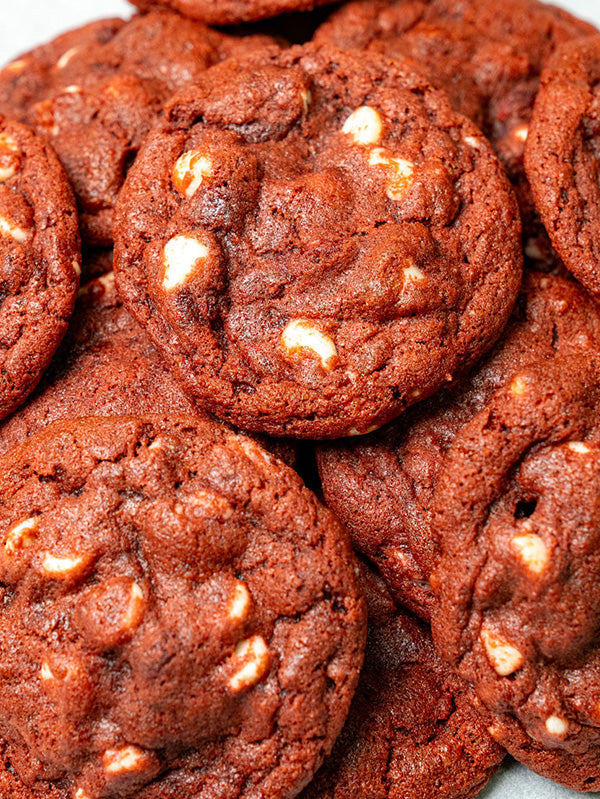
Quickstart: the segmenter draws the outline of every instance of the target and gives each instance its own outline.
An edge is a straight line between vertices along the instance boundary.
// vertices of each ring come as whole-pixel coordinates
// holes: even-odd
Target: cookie
[[[172,99],[166,109],[167,123],[148,137],[119,198],[115,229],[115,271],[122,300],[194,395],[218,416],[243,428],[277,435],[322,438],[359,433],[378,427],[439,388],[480,356],[498,336],[514,302],[521,276],[520,228],[517,209],[503,171],[483,136],[466,120],[452,111],[446,99],[408,64],[393,63],[378,56],[345,54],[333,48],[309,45],[219,65],[206,73],[202,82]]]
[[[505,752],[490,736],[484,723],[468,700],[468,689],[436,654],[428,629],[405,611],[397,609],[379,576],[362,562],[360,575],[368,606],[369,626],[365,662],[347,722],[330,756],[300,799],[461,799],[475,797],[502,762]]]
[[[435,534],[438,522],[432,521],[432,503],[441,475],[445,474],[448,452],[475,417],[484,417],[495,394],[537,363],[542,371],[572,356],[581,357],[583,373],[588,370],[587,359],[600,348],[600,317],[596,306],[573,281],[533,273],[526,276],[522,293],[505,333],[490,355],[467,377],[411,410],[394,423],[363,439],[332,443],[318,449],[319,468],[325,500],[349,530],[356,548],[375,561],[396,599],[427,620],[432,615],[433,599],[429,579],[436,562]],[[488,473],[483,471],[482,480],[490,479]],[[445,512],[443,501],[439,513]]]
[[[334,0],[130,0],[134,5],[145,11],[166,6],[185,15],[213,25],[224,25],[255,21],[276,16],[285,13],[310,11],[317,7],[334,2]]]
[[[600,314],[596,305],[573,284],[561,291],[558,279],[544,278],[552,283],[528,304],[527,314],[544,329],[550,358],[532,347],[528,359],[515,363],[509,381],[502,379],[486,402],[457,433],[446,452],[432,499],[430,529],[435,532],[439,549],[430,580],[434,593],[432,627],[436,646],[494,714],[509,716],[512,725],[531,739],[532,768],[544,772],[544,753],[550,752],[556,762],[553,778],[571,787],[586,784],[588,790],[600,786],[600,658],[597,633],[600,614],[600,557],[597,543],[600,527],[597,504],[600,481],[600,430],[597,419],[600,406]],[[517,757],[529,747],[511,746],[509,734],[505,746]],[[474,393],[480,390],[475,377]]]
[[[87,243],[106,246],[112,243],[113,207],[127,171],[148,131],[159,118],[164,101],[176,88],[197,81],[206,68],[231,55],[264,45],[271,38],[262,36],[230,37],[168,11],[160,11],[128,20],[112,19],[95,22],[67,33],[11,62],[0,73],[0,112],[34,126],[48,138],[66,169],[79,203],[83,238]]]
[[[334,13],[315,34],[315,41],[331,43],[344,49],[355,47],[384,54],[391,57],[411,58],[422,67],[433,84],[447,92],[455,108],[475,121],[491,141],[515,186],[523,219],[525,249],[528,257],[538,265],[553,265],[556,259],[536,211],[525,174],[523,156],[532,107],[539,87],[541,69],[561,42],[597,33],[596,29],[561,9],[532,0],[512,0],[499,4],[484,0],[368,0],[364,2],[350,2]]]
[[[600,250],[597,240],[600,235],[600,190],[598,184],[600,149],[599,103],[598,83],[600,79],[600,36],[569,42],[559,49],[542,74],[542,86],[536,100],[526,148],[526,168],[536,205],[553,245],[567,267],[596,297],[600,299]]]
[[[81,257],[75,201],[64,171],[51,148],[24,126],[0,117],[0,387],[0,420],[23,402],[36,385],[64,335],[74,304],[79,280]]]
[[[3,538],[0,549],[2,654],[0,736],[4,744],[6,799],[40,796],[67,798],[133,797],[147,799],[190,796],[223,799],[263,796],[289,798],[303,788],[330,749],[345,720],[362,662],[366,621],[351,549],[342,527],[303,485],[297,475],[248,439],[213,423],[190,418],[151,416],[58,422],[3,457],[0,472],[0,513]]]
[[[123,307],[116,293],[113,271],[86,284],[80,291],[75,311],[63,343],[35,391],[26,403],[0,425],[0,455],[55,421],[93,416],[125,416],[149,413],[175,414],[208,418],[206,414],[191,400],[168,370],[146,334]],[[292,467],[296,467],[297,449],[295,442],[284,439],[269,439],[264,436],[254,436],[258,443]],[[97,267],[88,260],[83,269],[94,273]],[[107,261],[103,252],[97,257],[103,265]]]

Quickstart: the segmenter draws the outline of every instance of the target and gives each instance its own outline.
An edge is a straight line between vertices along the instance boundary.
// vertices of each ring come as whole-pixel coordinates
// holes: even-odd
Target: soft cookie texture
[[[517,392],[525,388],[524,376],[531,365],[551,371],[571,357],[581,360],[582,374],[591,375],[588,361],[600,351],[600,315],[596,305],[575,283],[560,278],[532,273],[526,276],[524,287],[508,327],[493,351],[469,376],[409,411],[397,421],[362,439],[333,443],[319,448],[318,460],[323,492],[327,503],[348,528],[356,548],[375,561],[396,599],[427,619],[431,617],[433,600],[429,579],[436,562],[436,536],[439,524],[432,519],[432,501],[440,478],[447,470],[446,460],[457,436],[478,415],[484,415],[496,392],[502,389]],[[560,399],[562,377],[557,383],[556,392],[568,414],[567,396]],[[447,568],[460,579],[456,567],[448,561]],[[488,472],[483,472],[482,480],[492,480]],[[542,417],[545,409],[539,406],[538,411]],[[463,557],[470,556],[466,548]]]
[[[305,785],[330,749],[345,720],[361,665],[365,634],[365,607],[356,582],[353,556],[344,530],[291,471],[250,440],[213,423],[182,417],[143,416],[56,423],[3,457],[0,472],[0,515],[3,538],[0,546],[2,687],[0,730],[5,768],[0,771],[0,788],[5,799],[41,796],[84,799],[105,797],[229,799],[293,796]]]
[[[393,57],[409,57],[423,68],[433,85],[447,92],[454,108],[474,120],[489,138],[515,185],[523,218],[525,251],[530,259],[540,265],[553,265],[556,260],[534,206],[523,163],[523,156],[531,113],[544,64],[562,42],[596,33],[596,29],[559,8],[532,0],[507,0],[501,3],[484,0],[368,0],[348,3],[332,15],[316,33],[315,41],[331,43],[342,48],[359,48]]]
[[[27,401],[0,425],[0,455],[54,421],[94,416],[126,416],[144,413],[166,413],[208,418],[206,414],[193,402],[170,372],[145,332],[123,307],[116,293],[114,275],[112,271],[88,283],[80,289],[76,307],[64,340],[36,389]],[[256,439],[272,453],[292,466],[296,465],[297,446],[292,440],[274,439],[256,435]],[[103,255],[84,261],[84,271],[96,272],[98,260],[104,265],[107,258]]]
[[[0,419],[5,417],[25,400],[37,383],[64,335],[74,305],[81,269],[81,257],[75,201],[65,173],[51,148],[24,126],[0,117]]]
[[[166,6],[187,16],[198,19],[213,25],[223,25],[253,21],[291,12],[308,11],[334,1],[335,0],[131,0],[137,7],[145,11]]]
[[[34,126],[49,139],[66,169],[79,203],[83,239],[92,244],[109,245],[112,241],[113,207],[127,171],[148,131],[160,116],[163,103],[175,89],[197,80],[206,68],[231,55],[261,46],[271,39],[263,36],[238,38],[225,35],[171,12],[164,10],[128,20],[106,19],[72,31],[19,57],[0,72],[0,112]]]
[[[491,738],[482,719],[469,701],[467,687],[438,656],[434,649],[429,630],[406,612],[397,608],[380,577],[365,564],[361,563],[360,580],[368,603],[369,629],[364,666],[347,722],[330,756],[309,787],[300,795],[300,799],[447,799],[470,799],[476,796],[501,763],[505,753]]]
[[[526,150],[526,168],[535,201],[551,240],[566,266],[596,297],[600,299],[600,189],[598,180],[600,155],[600,35],[563,45],[542,73],[542,85],[535,104]]]
[[[308,45],[225,63],[207,72],[199,84],[169,101],[165,126],[149,136],[120,196],[116,221],[115,274],[122,299],[193,394],[218,416],[250,430],[315,438],[363,433],[389,420],[451,379],[492,345],[508,318],[521,279],[520,227],[516,205],[501,166],[477,128],[450,109],[447,99],[407,63],[394,63],[375,55],[347,55],[333,48]]]

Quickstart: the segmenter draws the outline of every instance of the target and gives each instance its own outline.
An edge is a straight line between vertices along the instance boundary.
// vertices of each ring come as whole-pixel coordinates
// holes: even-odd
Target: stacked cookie
[[[0,404],[0,576],[3,661],[0,719],[0,789],[3,797],[184,799],[340,799],[344,797],[475,797],[509,752],[535,771],[579,791],[600,788],[599,555],[600,316],[594,233],[600,200],[597,79],[600,37],[592,26],[536,0],[495,5],[477,0],[355,0],[333,10],[319,0],[141,0],[131,20],[106,19],[67,33],[11,62],[0,73],[0,246],[3,265]],[[297,24],[304,42],[292,46],[283,35]],[[277,14],[304,11],[291,23]]]

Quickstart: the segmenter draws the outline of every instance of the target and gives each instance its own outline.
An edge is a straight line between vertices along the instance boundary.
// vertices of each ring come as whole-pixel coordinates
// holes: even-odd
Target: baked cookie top
[[[258,20],[292,12],[307,11],[334,1],[335,0],[131,0],[137,7],[145,11],[166,6],[185,15],[215,25],[225,25]]]
[[[65,173],[51,148],[21,124],[0,117],[0,420],[22,403],[37,383],[64,335],[74,305],[81,269],[81,257],[75,201]]]
[[[526,150],[526,167],[535,202],[553,244],[566,266],[598,299],[600,294],[600,187],[598,182],[600,151],[599,111],[600,107],[600,35],[567,43],[559,49],[542,74],[542,85],[535,104]]]
[[[469,375],[408,412],[404,416],[373,434],[353,441],[335,442],[319,448],[317,453],[323,492],[327,503],[349,530],[355,547],[375,561],[395,597],[426,619],[431,616],[433,599],[428,580],[437,562],[436,542],[437,522],[432,521],[432,502],[438,483],[447,468],[448,452],[464,428],[478,415],[483,418],[496,393],[504,389],[533,365],[543,371],[574,357],[581,359],[583,373],[589,374],[589,357],[600,350],[600,315],[594,302],[575,284],[562,278],[531,273],[526,275],[523,288],[512,317],[501,339],[487,358]],[[482,471],[482,481],[491,479],[491,472]],[[439,513],[445,513],[441,502]]]
[[[4,533],[0,548],[2,684],[0,735],[11,771],[2,778],[10,785],[21,782],[21,796],[161,798],[188,795],[228,799],[260,796],[289,797],[305,785],[332,747],[346,717],[362,661],[366,619],[348,539],[337,521],[302,484],[297,475],[247,438],[212,423],[184,417],[137,416],[56,423],[4,456],[0,473],[0,518]]]
[[[317,438],[362,433],[385,422],[434,391],[478,358],[498,336],[515,300],[521,274],[520,226],[515,202],[502,169],[486,141],[470,122],[453,112],[446,98],[407,63],[394,63],[376,55],[345,54],[333,48],[308,45],[227,62],[210,70],[199,84],[173,98],[166,108],[167,123],[149,136],[120,196],[115,228],[115,270],[122,299],[193,393],[220,417],[250,430]]]
[[[446,91],[455,109],[473,119],[489,138],[515,186],[523,219],[526,252],[529,258],[539,263],[552,263],[555,258],[536,212],[525,173],[523,157],[531,113],[544,64],[562,42],[597,33],[595,28],[559,8],[532,0],[509,0],[500,4],[484,0],[368,0],[347,3],[327,20],[316,33],[315,41],[331,43],[344,49],[355,47],[384,54],[390,57],[411,58],[424,69],[433,85]]]
[[[83,238],[89,243],[107,245],[112,242],[112,221],[113,207],[127,171],[148,131],[160,116],[163,103],[175,89],[197,80],[206,68],[231,55],[264,45],[271,38],[263,36],[230,37],[168,11],[163,10],[126,21],[119,19],[101,20],[69,32],[19,57],[0,72],[0,113],[32,125],[50,141],[67,171],[79,204]]]

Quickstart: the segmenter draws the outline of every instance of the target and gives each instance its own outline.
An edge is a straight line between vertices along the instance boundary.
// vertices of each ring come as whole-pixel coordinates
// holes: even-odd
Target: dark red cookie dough
[[[28,401],[0,425],[0,455],[54,421],[93,416],[125,416],[149,413],[177,414],[207,418],[206,414],[191,400],[168,370],[146,334],[123,307],[116,293],[113,271],[90,282],[80,290],[75,310],[66,336],[40,383]],[[296,466],[297,447],[293,441],[255,436],[260,444],[291,466]],[[84,261],[84,271],[95,272],[98,258]],[[106,255],[101,253],[99,260],[106,265]]]
[[[300,799],[447,799],[469,799],[476,796],[501,763],[505,753],[490,736],[483,721],[469,702],[467,687],[436,654],[428,629],[404,611],[397,609],[379,576],[361,563],[360,579],[368,604],[369,626],[365,662],[347,722],[330,756]]]
[[[423,68],[434,85],[445,90],[455,108],[471,118],[482,127],[506,168],[516,189],[523,218],[525,249],[529,258],[538,263],[552,263],[555,258],[534,207],[523,164],[523,156],[531,113],[544,64],[561,43],[577,37],[596,33],[596,29],[559,8],[532,0],[509,0],[501,3],[485,0],[368,0],[364,2],[350,2],[334,13],[316,33],[315,41],[331,43],[344,49],[355,47],[395,57],[411,58]]]
[[[64,172],[53,151],[27,128],[0,116],[0,420],[20,405],[34,388],[64,335],[74,305],[81,269],[81,256],[75,200]]]
[[[117,19],[102,20],[72,31],[19,57],[0,72],[0,112],[34,126],[46,136],[56,150],[74,187],[79,204],[83,237],[88,243],[106,245],[112,242],[113,207],[127,171],[148,131],[160,116],[163,103],[175,89],[197,80],[206,68],[229,56],[259,47],[273,40],[262,36],[239,38],[227,36],[169,11],[159,11],[145,16],[139,15],[128,21]]]
[[[476,415],[485,413],[496,392],[509,385],[519,372],[527,370],[531,364],[540,364],[541,370],[554,368],[555,361],[579,355],[585,372],[588,359],[600,350],[600,315],[596,304],[573,282],[558,277],[528,274],[519,300],[505,333],[492,352],[469,376],[406,413],[403,417],[372,435],[353,441],[336,442],[319,448],[318,459],[323,491],[327,503],[350,531],[355,547],[375,561],[396,599],[426,618],[431,616],[433,598],[429,584],[429,576],[436,563],[435,546],[436,525],[431,518],[432,501],[440,475],[445,474],[447,453],[462,430]]]
[[[600,64],[600,36],[569,42],[559,49],[542,74],[542,86],[536,100],[526,148],[526,167],[535,202],[553,244],[566,266],[596,297],[600,298]]]
[[[241,427],[277,435],[320,438],[360,433],[381,425],[432,392],[478,358],[496,340],[514,302],[521,276],[520,226],[514,200],[500,164],[477,129],[450,109],[447,99],[408,64],[309,45],[219,65],[206,73],[201,83],[169,102],[165,127],[150,134],[119,199],[115,230],[115,271],[122,300],[194,395],[218,416]]]
[[[134,5],[143,10],[149,10],[166,6],[187,16],[215,25],[223,25],[254,21],[292,12],[307,11],[334,1],[335,0],[130,0]]]
[[[297,475],[247,438],[209,422],[183,417],[142,416],[56,423],[4,456],[0,469],[1,577],[0,648],[2,654],[0,736],[12,775],[4,774],[5,782],[23,781],[21,793],[11,788],[8,797],[56,796],[61,799],[135,796],[144,799],[190,796],[214,799],[295,796],[331,749],[347,715],[362,661],[366,618],[348,538],[331,513],[304,487]]]

